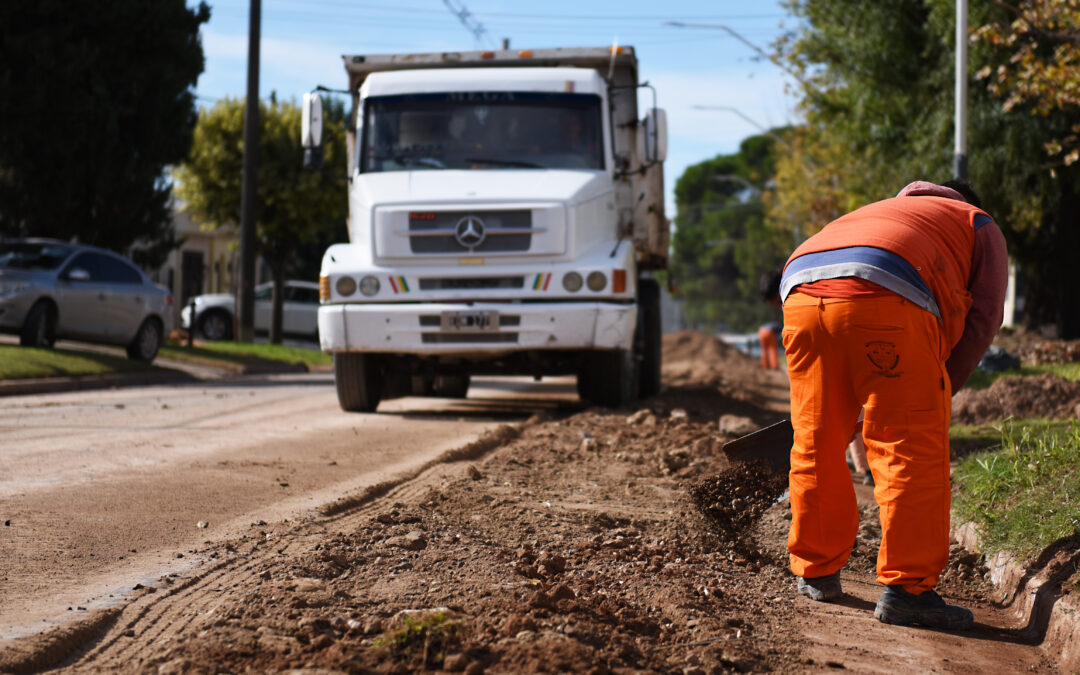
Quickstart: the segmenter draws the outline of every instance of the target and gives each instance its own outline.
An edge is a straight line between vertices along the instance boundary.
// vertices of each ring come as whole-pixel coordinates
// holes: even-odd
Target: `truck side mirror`
[[[644,136],[644,155],[648,163],[659,163],[665,161],[668,141],[667,134],[667,123],[665,110],[652,107],[646,115],[643,126]]]
[[[319,94],[312,92],[303,94],[301,129],[301,143],[304,150],[303,166],[307,169],[321,169],[323,155],[321,144],[322,140],[323,117],[322,110],[322,100]]]

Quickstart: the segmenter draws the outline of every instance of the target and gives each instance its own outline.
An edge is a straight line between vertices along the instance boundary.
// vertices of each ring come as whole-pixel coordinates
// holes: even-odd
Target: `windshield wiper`
[[[525,168],[547,168],[544,166],[536,163],[514,160],[491,158],[465,158],[464,162],[489,164],[501,166]]]

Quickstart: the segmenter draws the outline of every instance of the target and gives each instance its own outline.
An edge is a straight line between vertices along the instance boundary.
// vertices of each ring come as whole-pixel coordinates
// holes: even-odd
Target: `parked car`
[[[0,331],[19,335],[23,346],[50,347],[60,338],[125,346],[129,358],[150,362],[155,358],[170,325],[172,299],[168,290],[154,283],[137,267],[122,255],[92,246],[36,238],[32,239],[0,239]]]
[[[317,318],[319,303],[318,283],[298,280],[286,280],[283,304],[283,335],[292,338],[318,342]],[[231,294],[207,294],[194,297],[195,317],[194,324],[198,335],[207,340],[226,340],[232,338],[236,308],[235,297]],[[256,334],[268,334],[272,315],[273,283],[264,283],[255,287],[254,328]],[[181,324],[187,330],[191,330],[191,300],[181,309]]]

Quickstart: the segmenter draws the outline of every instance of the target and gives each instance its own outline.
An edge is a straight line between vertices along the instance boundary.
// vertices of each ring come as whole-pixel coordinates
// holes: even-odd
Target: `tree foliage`
[[[761,196],[773,173],[773,148],[778,137],[771,134],[748,138],[740,145],[740,153],[720,156],[687,168],[676,183],[675,192],[677,210],[669,275],[683,304],[683,316],[694,326],[707,325],[732,330],[750,330],[766,320],[773,320],[775,312],[761,301],[758,294],[758,282],[762,273],[781,264],[792,246],[789,235],[766,228]]]
[[[209,19],[210,11],[204,3],[190,9],[183,0],[113,0],[107,3],[42,1],[0,3],[0,155],[0,234],[11,236],[45,236],[78,240],[123,252],[140,241],[135,257],[143,266],[158,266],[175,243],[169,206],[170,188],[163,175],[166,167],[186,157],[196,119],[192,89],[204,65],[198,27]]]
[[[996,53],[996,64],[984,64],[975,75],[979,80],[986,80],[990,91],[1002,101],[1003,110],[1007,112],[1018,106],[1028,106],[1033,113],[1046,117],[1066,111],[1075,111],[1080,104],[1080,6],[1074,1],[1023,0],[1015,5],[996,0],[995,4],[1008,10],[1006,17],[995,17],[975,31],[973,38],[986,42]],[[1049,139],[1043,144],[1050,155],[1059,157],[1066,166],[1080,160],[1080,124],[1073,123],[1064,137]]]
[[[888,3],[866,3],[859,0],[789,0],[788,8],[803,20],[800,30],[777,43],[778,58],[802,77],[801,107],[807,124],[792,133],[795,151],[778,157],[776,189],[767,199],[769,224],[776,229],[803,218],[802,232],[808,236],[841,213],[866,203],[894,195],[907,181],[921,179],[942,182],[952,177],[955,6],[952,0],[894,0]],[[1064,337],[1080,337],[1080,279],[1071,273],[1074,251],[1080,250],[1080,230],[1072,224],[1080,207],[1080,166],[1049,158],[1044,148],[1056,139],[1067,139],[1077,123],[1077,107],[1067,104],[1049,111],[1039,99],[1017,94],[1016,81],[1032,77],[1032,72],[1017,67],[1026,52],[1019,39],[994,42],[985,26],[1014,26],[1015,10],[998,2],[978,3],[969,10],[974,35],[988,37],[972,42],[969,60],[973,71],[1009,74],[994,88],[972,87],[969,98],[970,180],[983,197],[984,205],[1003,229],[1013,258],[1019,263],[1025,290],[1024,322],[1031,327],[1054,323]],[[1054,71],[1055,50],[1033,46],[1030,53],[1044,59],[1047,76]]]
[[[302,168],[303,150],[300,144],[301,110],[294,102],[260,101],[259,163],[257,177],[256,237],[258,253],[270,268],[276,286],[270,341],[281,342],[281,303],[284,280],[290,275],[312,271],[311,251],[318,258],[328,243],[345,238],[346,191],[343,182],[345,161],[344,112],[341,103],[332,103],[324,108],[324,140],[326,167],[340,167],[313,173]],[[243,172],[244,100],[227,98],[200,112],[190,155],[176,170],[177,194],[184,202],[183,209],[191,213],[195,220],[213,229],[239,226],[241,215],[241,188]]]

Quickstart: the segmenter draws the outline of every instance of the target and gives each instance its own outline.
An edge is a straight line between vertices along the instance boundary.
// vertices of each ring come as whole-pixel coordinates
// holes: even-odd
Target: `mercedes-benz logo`
[[[479,246],[486,239],[486,227],[483,221],[477,216],[470,215],[460,219],[456,224],[454,230],[454,235],[457,242],[464,248],[472,249]]]

